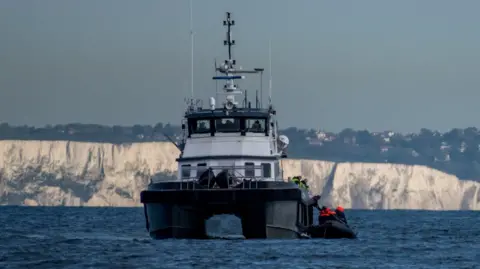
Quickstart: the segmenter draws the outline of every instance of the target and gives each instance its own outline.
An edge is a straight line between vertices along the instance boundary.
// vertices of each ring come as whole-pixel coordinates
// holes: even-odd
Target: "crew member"
[[[300,181],[300,177],[299,176],[295,176],[292,178],[292,182],[293,182],[298,185],[299,185]]]
[[[306,179],[303,179],[302,176],[296,176],[292,178],[292,182],[293,182],[298,185],[300,189],[306,189],[308,192],[309,188],[309,187],[306,182]]]
[[[252,125],[251,129],[253,129],[251,130],[257,132],[261,131],[261,126],[259,120],[256,120]]]
[[[315,208],[319,210],[320,211],[321,209],[318,204],[318,200],[319,201],[321,197],[320,195],[316,195],[312,197],[311,197],[308,204],[313,206]]]
[[[300,182],[300,187],[302,187],[308,190],[309,190],[309,187],[307,183],[307,179],[302,179]]]
[[[345,216],[344,212],[344,208],[340,206],[338,206],[335,211],[337,217],[346,224],[347,224],[346,216]]]

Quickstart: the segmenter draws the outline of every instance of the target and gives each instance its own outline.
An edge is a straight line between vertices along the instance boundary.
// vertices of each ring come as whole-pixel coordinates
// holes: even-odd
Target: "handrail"
[[[252,169],[252,168],[256,169],[260,169],[264,168],[260,165],[261,166],[247,166],[243,165],[243,166],[205,166],[200,166],[202,169],[199,170],[205,170],[209,168],[214,169],[212,170],[225,169],[243,169],[247,168]],[[181,168],[183,169],[194,170],[198,170],[199,166],[185,166]]]
[[[201,173],[202,174],[206,171],[210,170],[217,173],[217,177],[219,172],[227,171],[227,188],[231,188],[233,185],[237,186],[243,183],[242,188],[247,189],[257,189],[259,184],[257,183],[260,181],[265,181],[265,176],[245,175],[245,169],[252,171],[260,170],[264,169],[262,165],[244,165],[240,166],[211,166],[209,167],[205,166],[197,167],[199,166],[182,167],[181,169],[192,171],[201,171],[199,175],[192,177],[182,177],[175,181],[180,183],[180,189],[191,189],[196,190]],[[202,187],[203,190],[205,188],[210,189],[219,188],[217,184],[213,183],[213,187],[211,181],[213,178],[209,177],[206,186]],[[151,180],[151,183],[162,182],[160,181],[155,181]]]
[[[241,184],[243,189],[257,189],[260,181],[268,181],[264,179],[271,177],[259,176],[255,176],[255,171],[259,170],[263,171],[264,167],[261,165],[242,165],[238,166],[232,165],[228,166],[222,165],[224,166],[184,166],[179,168],[190,172],[197,171],[196,176],[182,177],[174,181],[180,183],[180,189],[195,190],[198,185],[200,177],[206,171],[211,170],[217,177],[220,172],[228,171],[227,172],[226,188],[231,188],[232,185],[237,186]],[[211,183],[212,178],[210,176],[205,187],[202,183],[202,189],[212,189],[219,188],[218,182]],[[150,185],[162,181],[150,179]],[[253,171],[253,175],[245,175],[246,170]],[[273,181],[277,181],[279,179],[274,178]]]

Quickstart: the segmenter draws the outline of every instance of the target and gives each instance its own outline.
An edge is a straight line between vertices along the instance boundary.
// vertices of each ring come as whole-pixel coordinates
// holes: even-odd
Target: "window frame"
[[[241,129],[242,124],[241,123],[243,119],[238,117],[221,117],[223,118],[218,118],[214,119],[215,133],[241,133],[242,131],[242,127]],[[220,129],[219,131],[218,125],[219,121],[220,123],[224,120],[233,120],[234,126],[235,124],[235,129],[228,130],[224,130]]]
[[[265,118],[245,118],[245,128],[247,132],[251,133],[262,134],[266,132],[267,126],[267,119]],[[260,130],[251,130],[251,126],[253,125],[255,121],[259,121],[261,126]],[[251,124],[249,123],[252,122]]]
[[[253,177],[251,178],[255,177],[255,163],[253,162],[245,162],[245,171],[244,176],[247,177]],[[249,172],[249,174],[246,173]]]
[[[272,176],[272,170],[271,163],[261,163],[262,171],[262,177],[267,178],[271,178]],[[268,172],[268,175],[266,175],[267,173],[265,172]]]
[[[185,164],[181,165],[181,179],[187,179],[191,178],[191,169],[192,165],[190,164]],[[188,169],[186,169],[184,168],[188,167]]]
[[[197,177],[201,176],[201,174],[205,172],[207,169],[207,163],[198,163],[197,165],[196,174],[197,172]],[[200,167],[204,167],[204,168],[200,170],[199,166]]]
[[[189,135],[196,134],[208,134],[212,132],[212,123],[211,119],[189,119],[188,121],[188,125]],[[205,131],[198,131],[198,127],[199,122],[208,122],[208,126]]]

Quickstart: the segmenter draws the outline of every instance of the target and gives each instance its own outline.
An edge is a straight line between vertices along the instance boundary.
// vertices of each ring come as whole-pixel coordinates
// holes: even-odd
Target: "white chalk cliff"
[[[175,146],[170,143],[140,143],[128,145],[115,145],[104,143],[92,143],[57,141],[0,141],[0,205],[85,206],[140,206],[140,192],[145,189],[151,177],[171,177],[177,168],[175,160],[179,153]],[[389,209],[480,210],[480,183],[471,181],[461,180],[454,176],[427,167],[389,164],[349,163],[335,163],[323,161],[287,159],[282,162],[285,177],[302,175],[308,178],[313,191],[322,195],[321,203],[332,206],[340,204],[347,208],[368,209]]]

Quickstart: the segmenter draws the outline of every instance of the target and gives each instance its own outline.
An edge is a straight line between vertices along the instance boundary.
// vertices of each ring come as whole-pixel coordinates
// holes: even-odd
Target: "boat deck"
[[[141,192],[141,203],[164,203],[187,204],[243,204],[264,202],[273,201],[282,201],[301,200],[301,191],[295,184],[285,182],[277,181],[275,182],[261,182],[243,183],[234,187],[228,188],[210,188],[189,182],[175,182],[153,183],[149,189]]]

